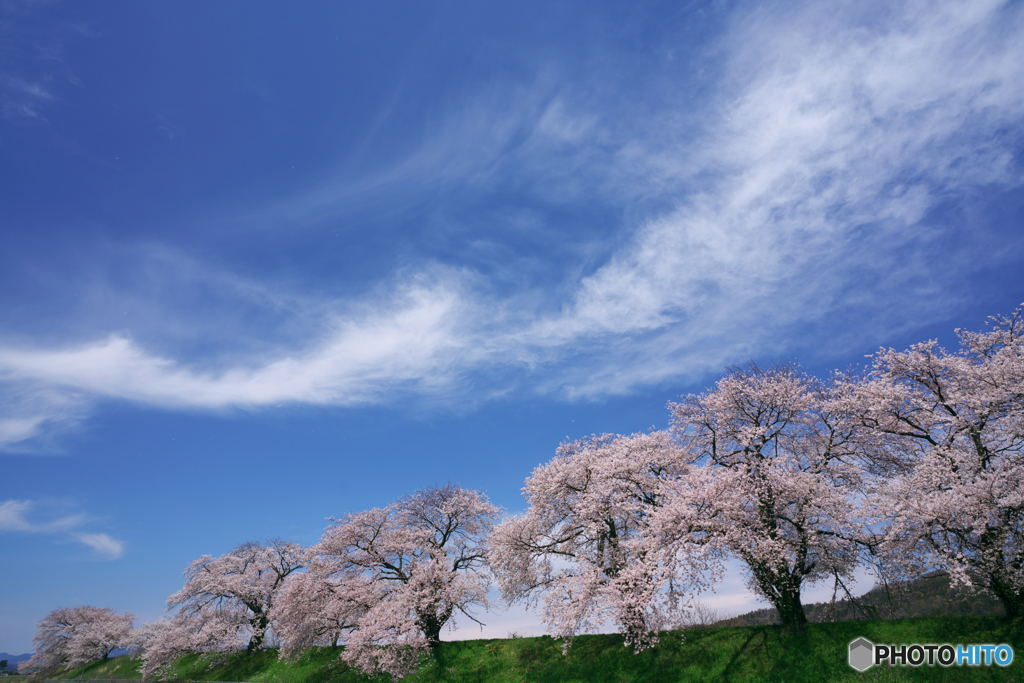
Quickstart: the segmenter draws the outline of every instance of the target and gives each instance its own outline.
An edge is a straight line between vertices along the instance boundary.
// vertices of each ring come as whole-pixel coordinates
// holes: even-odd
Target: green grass
[[[175,661],[173,679],[199,681],[245,681],[273,683],[319,683],[329,681],[340,683],[356,682],[365,683],[368,679],[337,661],[342,648],[310,648],[296,661],[279,660],[277,650],[264,650],[251,653],[241,652],[224,655],[187,655]],[[103,662],[94,662],[84,667],[56,675],[49,673],[44,678],[123,679],[141,679],[140,662],[126,657],[121,657]]]
[[[835,681],[948,681],[997,681],[1024,683],[1024,626],[999,617],[934,618],[810,624],[803,633],[789,633],[776,626],[733,627],[664,632],[657,647],[634,655],[618,635],[578,636],[566,656],[561,655],[561,643],[549,637],[445,642],[435,658],[407,680],[414,683],[594,683],[687,682],[828,683]],[[370,680],[336,661],[340,648],[314,648],[294,662],[279,661],[275,651],[231,654],[212,666],[210,656],[191,655],[178,660],[176,678],[209,681],[251,681],[255,683],[345,683]],[[1015,649],[1015,661],[1010,667],[874,667],[861,675],[846,664],[848,643],[862,636],[878,644],[945,643],[953,644],[1008,643]],[[121,658],[94,664],[61,677],[138,678],[137,663]]]

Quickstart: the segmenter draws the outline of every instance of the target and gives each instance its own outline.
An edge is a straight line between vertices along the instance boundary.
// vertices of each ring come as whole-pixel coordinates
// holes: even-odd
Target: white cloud
[[[124,544],[103,533],[89,533],[73,531],[89,521],[88,516],[82,513],[60,517],[44,522],[36,522],[28,520],[27,515],[36,505],[33,501],[23,500],[7,500],[0,503],[0,531],[12,531],[28,533],[57,534],[67,534],[72,538],[92,548],[108,559],[117,559],[123,554]]]
[[[0,419],[0,445],[4,445],[23,441],[32,437],[38,434],[42,425],[46,420],[48,416],[42,415],[41,416],[17,418],[10,418]]]
[[[444,282],[413,281],[386,296],[363,304],[360,311],[331,320],[332,331],[313,348],[294,354],[285,349],[278,357],[216,372],[205,372],[184,367],[171,359],[149,354],[126,336],[114,335],[101,341],[53,351],[0,348],[0,377],[12,382],[35,383],[43,387],[61,386],[69,390],[166,406],[215,408],[264,405],[285,401],[350,405],[373,402],[389,392],[407,385],[426,392],[443,391],[455,374],[472,365],[479,351],[465,342],[467,305],[461,293]]]
[[[1000,130],[1019,130],[1024,116],[1024,43],[1020,42],[1021,10],[998,3],[902,3],[883,24],[869,27],[859,21],[860,4],[816,5],[781,16],[761,12],[739,24],[726,41],[731,57],[714,113],[717,119],[690,148],[648,153],[650,172],[694,189],[682,196],[678,209],[645,222],[633,240],[581,284],[576,299],[561,318],[541,322],[537,333],[577,346],[581,338],[630,336],[629,353],[609,353],[602,372],[586,366],[559,379],[579,395],[604,394],[714,368],[751,353],[777,350],[787,328],[837,311],[862,309],[843,292],[852,286],[877,320],[905,315],[907,300],[914,299],[918,324],[955,298],[955,291],[932,297],[920,296],[944,268],[966,257],[964,252],[927,261],[922,255],[939,233],[920,224],[925,214],[946,198],[988,185],[1021,186],[1022,179]],[[988,245],[979,239],[976,256],[989,258]]]
[[[313,307],[326,329],[304,344],[282,339],[260,350],[221,355],[205,364],[153,349],[123,332],[49,348],[0,347],[0,380],[19,390],[30,406],[0,420],[0,447],[43,434],[55,420],[73,421],[89,399],[113,398],[175,408],[252,408],[288,402],[347,405],[383,402],[403,392],[443,397],[467,392],[459,382],[474,371],[527,379],[539,391],[594,397],[697,376],[754,355],[793,351],[793,330],[833,314],[856,320],[834,344],[859,343],[872,334],[928,322],[945,314],[957,298],[943,278],[955,259],[969,260],[969,248],[953,256],[929,252],[941,234],[921,221],[946,198],[988,186],[1019,187],[1022,181],[1003,133],[1019,135],[1024,113],[1024,47],[1020,7],[993,2],[907,3],[871,6],[851,2],[757,11],[739,19],[720,44],[727,58],[714,99],[700,110],[709,120],[684,135],[673,111],[626,122],[601,120],[602,108],[573,92],[546,102],[533,92],[515,113],[496,115],[493,92],[438,127],[437,136],[405,159],[339,194],[337,178],[268,213],[276,222],[321,220],[358,196],[388,197],[387,188],[430,182],[485,187],[491,174],[535,171],[558,153],[570,159],[555,172],[531,176],[550,195],[625,186],[617,202],[646,194],[674,207],[640,221],[634,233],[625,232],[614,254],[586,276],[566,270],[565,285],[549,293],[527,284],[517,292],[497,296],[470,270],[428,264],[415,274],[405,271],[358,301],[325,300]],[[275,306],[287,298],[226,275],[233,288]],[[518,148],[513,142],[531,119],[534,124]],[[608,150],[601,163],[590,164],[596,149]],[[990,247],[978,239],[978,255]]]
[[[34,506],[31,501],[8,500],[0,504],[0,531],[22,531],[32,533],[55,533],[65,531],[79,526],[87,520],[85,514],[79,514],[62,517],[43,523],[30,523],[24,515]]]
[[[77,533],[73,536],[86,545],[91,547],[101,554],[112,560],[120,558],[124,551],[124,544],[113,539],[106,534],[100,533]]]
[[[18,531],[31,531],[31,525],[24,519],[24,514],[30,506],[29,501],[22,501],[11,500],[0,503],[0,530],[7,531],[13,530]]]
[[[0,385],[0,410],[5,415],[0,420],[0,449],[17,449],[17,445],[31,439],[46,438],[62,430],[76,425],[84,414],[87,402],[81,395],[64,387],[54,386],[36,381],[26,382],[8,381]],[[0,370],[0,379],[4,376]]]

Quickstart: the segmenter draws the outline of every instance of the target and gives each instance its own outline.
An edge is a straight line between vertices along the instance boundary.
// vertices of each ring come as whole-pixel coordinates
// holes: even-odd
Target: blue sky
[[[275,535],[306,544],[317,541],[327,518],[383,504],[423,486],[451,481],[482,490],[511,513],[522,509],[522,480],[566,438],[667,426],[666,401],[711,385],[729,363],[794,359],[816,373],[857,364],[881,345],[901,347],[933,337],[953,346],[955,327],[975,328],[1024,302],[1024,5],[996,2],[388,3],[83,3],[6,1],[0,7],[0,532],[6,560],[0,570],[0,652],[29,652],[36,621],[58,606],[94,603],[156,619],[191,559]],[[515,610],[488,616],[489,633],[542,632],[531,615]],[[735,571],[713,600],[738,607],[752,602]]]

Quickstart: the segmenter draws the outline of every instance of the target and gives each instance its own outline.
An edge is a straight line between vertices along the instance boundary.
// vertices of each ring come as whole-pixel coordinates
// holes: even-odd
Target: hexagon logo
[[[873,656],[874,644],[862,637],[849,644],[848,662],[851,667],[860,672],[865,671],[873,665]]]

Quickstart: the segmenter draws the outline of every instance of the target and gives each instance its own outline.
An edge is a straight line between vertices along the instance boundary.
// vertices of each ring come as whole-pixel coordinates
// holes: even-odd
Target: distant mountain
[[[28,653],[19,655],[12,655],[4,652],[0,652],[0,660],[7,660],[7,665],[6,670],[15,670],[19,662],[27,660],[31,658],[32,654]]]

